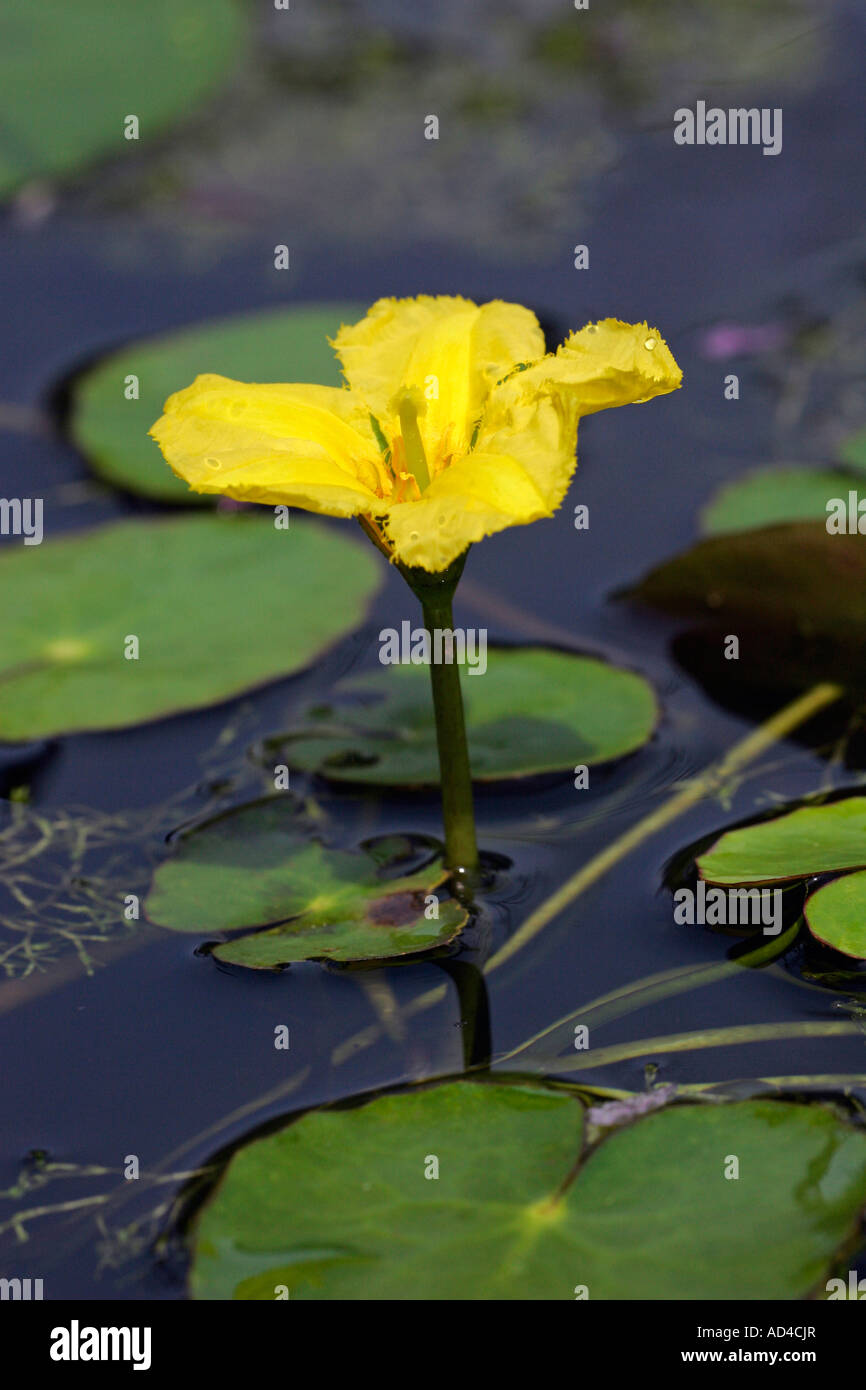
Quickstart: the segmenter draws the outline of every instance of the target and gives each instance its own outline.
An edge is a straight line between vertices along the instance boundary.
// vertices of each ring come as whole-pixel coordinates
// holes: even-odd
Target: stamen
[[[423,442],[418,425],[419,401],[417,393],[406,391],[401,397],[399,403],[399,416],[407,470],[411,472],[422,492],[430,484],[430,475]],[[420,400],[420,413],[424,412],[425,404]]]

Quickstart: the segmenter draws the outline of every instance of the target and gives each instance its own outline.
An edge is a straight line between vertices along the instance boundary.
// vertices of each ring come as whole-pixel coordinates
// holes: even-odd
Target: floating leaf
[[[233,0],[148,0],[147,4],[106,4],[104,0],[42,0],[35,6],[0,0],[0,194],[7,195],[33,177],[65,174],[98,157],[112,153],[128,157],[138,146],[124,137],[126,115],[136,115],[142,142],[162,132],[173,120],[184,117],[211,90],[239,55],[243,41],[242,13]]]
[[[819,888],[807,898],[804,910],[807,923],[812,933],[817,939],[845,955],[859,959],[866,959],[866,872],[858,872],[842,876]]]
[[[677,652],[678,657],[713,685],[713,678],[779,687],[811,685],[824,678],[860,690],[866,683],[866,535],[830,535],[823,524],[801,522],[709,538],[650,572],[625,597],[646,603],[667,613],[702,621],[702,638],[695,651]],[[731,633],[739,635],[739,661],[727,661],[724,656],[724,637]]]
[[[839,452],[841,460],[850,466],[866,471],[866,428],[849,437],[843,444]]]
[[[447,897],[428,906],[438,915],[427,917],[428,900],[448,874],[438,856],[416,871],[398,878],[384,877],[384,871],[410,856],[411,843],[397,836],[359,853],[332,850],[299,839],[294,805],[277,797],[219,817],[185,836],[175,857],[158,868],[144,911],[153,923],[174,930],[201,934],[279,924],[218,946],[213,953],[223,961],[263,969],[301,960],[358,961],[385,959],[426,951],[451,941],[467,921],[467,911]]]
[[[148,431],[162,412],[166,397],[190,384],[197,375],[212,372],[247,381],[311,382],[335,386],[342,385],[338,362],[326,339],[335,335],[341,323],[363,317],[364,307],[349,302],[296,307],[220,320],[131,345],[103,359],[76,384],[71,429],[74,438],[96,472],[116,486],[157,500],[210,505],[214,500],[195,493],[172,472]],[[139,398],[126,399],[126,384],[132,376],[138,381]]]
[[[484,781],[562,771],[578,764],[598,764],[636,750],[652,735],[658,713],[654,691],[642,677],[591,658],[537,648],[494,648],[487,651],[488,667],[483,674],[469,674],[464,666],[462,679],[473,779]],[[303,729],[289,731],[281,755],[290,765],[339,781],[408,786],[438,786],[439,772],[428,667],[397,664],[374,674],[339,684],[333,706],[310,708]]]
[[[572,1300],[581,1285],[592,1299],[765,1299],[802,1297],[823,1281],[838,1249],[854,1235],[866,1193],[866,1136],[825,1107],[764,1100],[708,1106],[669,1106],[612,1134],[575,1169],[582,1147],[583,1111],[575,1098],[539,1086],[459,1082],[380,1098],[347,1110],[317,1110],[237,1151],[215,1193],[196,1219],[191,1283],[197,1299],[273,1300],[283,1285],[293,1300]],[[739,1181],[727,1181],[723,1168],[730,1153],[739,1157]],[[425,1176],[432,1158],[438,1163],[436,1181]]]
[[[827,805],[803,807],[766,821],[727,832],[696,860],[702,878],[713,884],[758,884],[805,878],[813,875],[866,866],[866,797],[849,797]]]
[[[825,525],[801,522],[707,539],[650,572],[629,595],[677,615],[760,621],[789,631],[793,626],[810,633],[820,632],[850,645],[856,636],[861,643],[866,614],[866,536],[828,534]]]
[[[715,494],[701,513],[701,527],[704,532],[714,535],[797,521],[819,521],[826,525],[828,500],[835,498],[847,499],[849,490],[856,487],[857,479],[851,474],[838,470],[793,468],[789,469],[768,468],[753,472],[726,485]]]
[[[116,728],[216,702],[301,668],[362,620],[367,602],[378,587],[380,568],[371,548],[315,523],[292,520],[290,531],[279,530],[257,515],[196,515],[155,522],[122,522],[68,538],[45,541],[36,555],[24,546],[0,554],[0,590],[15,599],[0,608],[0,740],[13,741],[78,730]],[[125,658],[132,637],[138,640],[138,659]]]

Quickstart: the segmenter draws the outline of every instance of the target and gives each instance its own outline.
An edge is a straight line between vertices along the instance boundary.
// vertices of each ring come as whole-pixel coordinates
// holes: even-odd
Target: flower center
[[[424,414],[426,404],[418,392],[406,390],[401,396],[398,409],[407,470],[413,475],[420,491],[423,492],[430,482],[429,468],[423,441],[418,424],[418,413]]]

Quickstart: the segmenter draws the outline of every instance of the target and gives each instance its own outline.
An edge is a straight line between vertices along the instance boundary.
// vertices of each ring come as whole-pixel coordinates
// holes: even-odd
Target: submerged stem
[[[436,964],[452,979],[457,991],[461,1018],[460,1023],[463,1033],[464,1066],[466,1070],[489,1068],[492,1054],[491,1025],[488,992],[482,971],[471,961],[443,959]]]
[[[740,973],[745,969],[762,969],[787,951],[796,938],[802,926],[802,918],[798,918],[786,931],[777,938],[762,943],[737,957],[713,964],[692,964],[657,973],[629,984],[580,1006],[511,1050],[496,1057],[499,1064],[511,1060],[549,1040],[553,1041],[558,1033],[570,1032],[575,1023],[591,1024],[596,1028],[603,1024],[646,1008],[663,1000],[717,983]]]
[[[771,746],[842,696],[842,687],[828,683],[820,683],[793,701],[728,751],[721,761],[711,766],[589,861],[538,907],[486,965],[487,972],[497,968],[519,951],[572,902],[630,852],[704,798],[725,785],[733,775]]]
[[[647,1038],[593,1050],[586,1060],[564,1059],[555,1061],[546,1068],[550,1074],[588,1070],[636,1058],[761,1042],[768,1042],[799,1038],[849,1036],[864,1035],[858,1022],[841,1021],[813,1021],[739,1025]]]

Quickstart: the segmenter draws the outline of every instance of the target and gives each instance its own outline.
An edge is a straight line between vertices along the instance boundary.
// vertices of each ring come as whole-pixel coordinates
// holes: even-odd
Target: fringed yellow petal
[[[168,398],[164,414],[151,430],[169,465],[198,492],[223,494],[240,500],[301,506],[334,515],[348,516],[369,510],[377,498],[390,492],[391,484],[370,428],[366,410],[348,391],[313,385],[244,384],[216,375],[199,376],[192,386]]]
[[[471,301],[456,297],[419,296],[413,299],[379,299],[362,319],[354,325],[343,325],[333,340],[333,346],[340,360],[347,383],[352,391],[363,397],[372,413],[379,418],[389,413],[393,397],[405,382],[408,364],[420,339],[431,332],[436,325],[456,316],[477,313],[477,308]]]
[[[579,417],[616,405],[641,402],[679,387],[683,375],[657,329],[605,319],[571,335],[556,353],[543,356],[543,338],[535,316],[524,307],[497,301],[481,306],[463,298],[422,296],[411,300],[380,299],[359,324],[341,328],[335,342],[349,387],[341,390],[313,385],[247,385],[211,374],[170,398],[152,433],[172,468],[195,490],[270,504],[286,503],[340,516],[380,517],[398,560],[434,572],[445,569],[469,544],[501,529],[551,515],[562,501],[574,470]],[[370,421],[372,414],[390,448],[390,462],[385,463]]]
[[[544,504],[544,514],[549,515],[559,506],[567,490],[576,466],[576,448],[579,407],[573,394],[554,392],[524,398],[516,387],[518,376],[513,387],[495,392],[479,430],[475,452],[507,454],[518,463],[537,491]]]
[[[534,314],[522,306],[495,301],[480,307],[463,298],[422,296],[411,300],[380,299],[358,325],[341,328],[334,342],[350,388],[368,404],[389,440],[399,433],[399,401],[408,392],[419,405],[418,422],[432,472],[438,472],[452,457],[466,451],[489,390],[518,363],[533,360],[544,352],[543,336]]]
[[[577,400],[580,417],[614,406],[642,402],[677,389],[681,385],[682,373],[661,335],[645,323],[634,325],[606,318],[570,335],[557,351],[535,363],[525,372],[515,374],[506,385],[525,395],[550,389],[568,391]]]
[[[576,418],[552,399],[542,399],[534,403],[514,404],[509,427],[494,433],[436,477],[418,500],[389,507],[385,525],[399,561],[434,572],[445,568],[470,544],[511,525],[525,524],[551,514],[563,499],[574,465]]]

